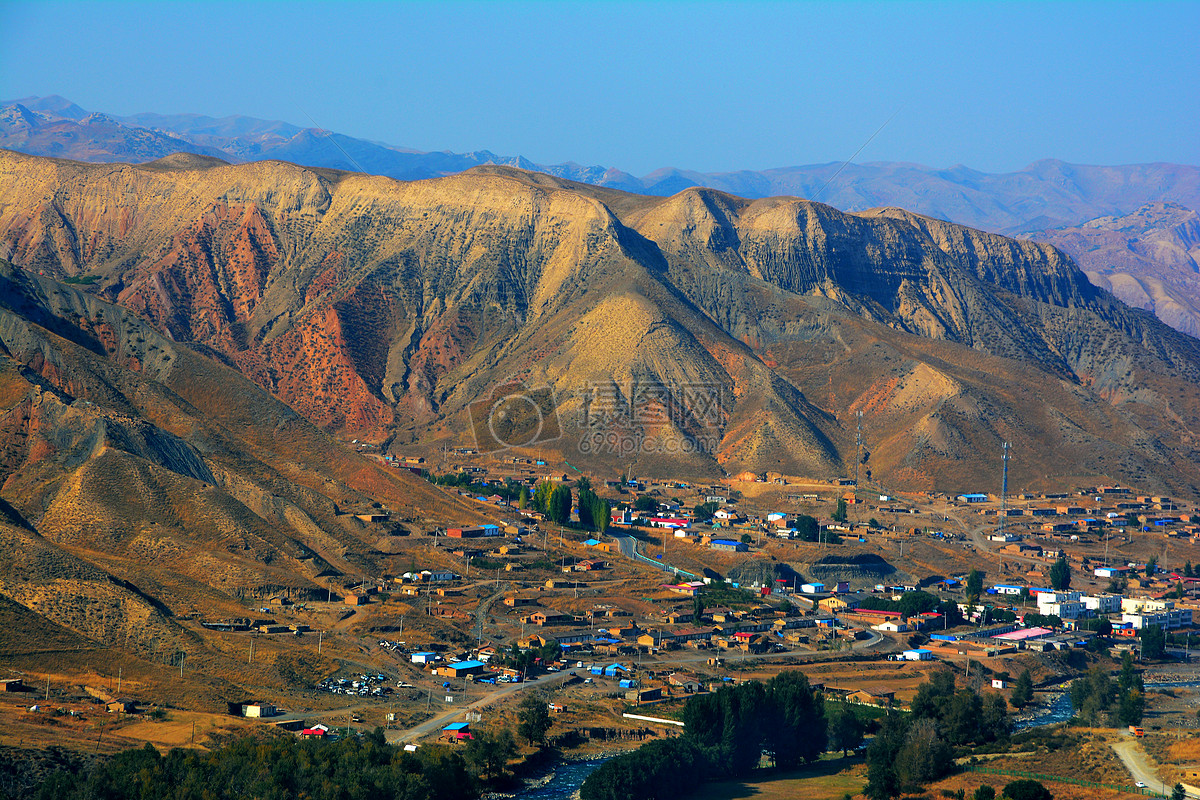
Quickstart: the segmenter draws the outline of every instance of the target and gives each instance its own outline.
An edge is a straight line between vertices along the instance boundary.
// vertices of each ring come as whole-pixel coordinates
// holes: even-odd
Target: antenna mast
[[[998,533],[1003,537],[1006,519],[1008,476],[1008,468],[1010,444],[1004,441],[1003,446],[1002,465],[1002,482],[1000,516],[998,528]]]

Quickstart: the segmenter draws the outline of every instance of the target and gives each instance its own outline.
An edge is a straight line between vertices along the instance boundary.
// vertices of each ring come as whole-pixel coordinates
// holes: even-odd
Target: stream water
[[[608,759],[600,758],[590,760],[566,762],[557,765],[549,776],[538,784],[518,792],[513,796],[518,800],[568,800],[575,797],[585,779]]]

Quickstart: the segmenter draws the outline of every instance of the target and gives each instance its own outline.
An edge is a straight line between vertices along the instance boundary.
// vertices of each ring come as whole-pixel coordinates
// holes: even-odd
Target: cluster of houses
[[[1190,538],[1194,543],[1200,541],[1200,515],[1194,510],[1187,510],[1170,497],[1157,495],[1136,495],[1128,488],[1116,486],[1083,487],[1075,493],[1088,500],[1073,501],[1068,494],[1048,494],[1035,498],[1019,494],[1017,501],[1058,501],[1053,504],[981,509],[983,515],[1003,515],[1044,535],[1072,539],[1084,534],[1102,532],[1115,526],[1125,527],[1132,520],[1142,532],[1158,531],[1178,538]],[[982,493],[957,495],[956,500],[971,505],[994,504],[998,498]]]

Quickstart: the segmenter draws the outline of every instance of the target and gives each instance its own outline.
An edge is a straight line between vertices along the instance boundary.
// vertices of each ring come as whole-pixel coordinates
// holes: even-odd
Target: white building
[[[1081,593],[1077,591],[1066,591],[1064,592],[1046,592],[1038,594],[1037,601],[1039,613],[1048,616],[1056,616],[1063,620],[1070,619],[1075,619],[1085,614],[1086,608],[1081,599]]]
[[[258,718],[274,716],[278,713],[276,707],[271,704],[263,703],[256,703],[252,704],[247,704],[242,706],[242,713],[244,717],[251,718]]]
[[[1172,609],[1167,610],[1126,613],[1122,613],[1122,622],[1131,624],[1133,628],[1140,630],[1149,627],[1159,627],[1167,629],[1173,629],[1192,625],[1192,611],[1188,609]]]
[[[874,630],[886,632],[905,632],[909,629],[906,623],[889,620],[872,627]]]
[[[1158,600],[1147,598],[1123,598],[1121,601],[1121,612],[1126,613],[1159,612],[1167,611],[1174,608],[1174,601]]]
[[[933,654],[931,650],[921,648],[903,651],[904,660],[913,661],[920,661],[933,660]]]
[[[1081,599],[1085,607],[1089,610],[1098,615],[1102,615],[1118,613],[1122,610],[1122,595],[1102,594],[1104,595],[1084,596]]]

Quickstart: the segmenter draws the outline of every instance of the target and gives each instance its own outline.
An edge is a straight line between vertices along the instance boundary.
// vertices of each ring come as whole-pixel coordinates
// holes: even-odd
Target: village
[[[598,753],[629,736],[677,736],[686,698],[791,669],[803,670],[826,697],[874,709],[905,708],[932,673],[948,667],[975,684],[1007,695],[1015,676],[1028,669],[1048,699],[1079,672],[1071,653],[1129,653],[1139,659],[1174,658],[1186,672],[1200,577],[1200,515],[1194,507],[1116,486],[1082,487],[1069,494],[1016,495],[869,492],[843,477],[816,480],[746,473],[712,484],[630,477],[596,486],[611,515],[584,525],[576,506],[561,524],[528,502],[537,486],[591,487],[583,477],[523,458],[481,461],[468,451],[450,473],[432,474],[422,457],[383,460],[428,478],[478,511],[470,525],[423,527],[409,519],[398,525],[386,507],[346,512],[367,539],[378,533],[380,574],[318,576],[319,589],[246,598],[240,616],[194,615],[184,623],[248,655],[246,664],[319,659],[320,668],[293,686],[227,703],[226,719],[261,725],[304,738],[334,739],[380,727],[388,740],[412,749],[432,740],[461,745],[477,731],[512,720],[514,701],[532,694],[544,703],[561,735]],[[33,707],[81,718],[101,707],[124,727],[172,708],[112,679],[79,695],[29,676],[4,682],[6,698],[21,690],[40,698]],[[1186,714],[1197,701],[1190,696],[1164,714]],[[190,666],[170,661],[183,677]]]
[[[309,737],[325,737],[382,724],[391,740],[415,746],[424,738],[460,741],[518,690],[541,689],[552,713],[581,727],[639,725],[668,736],[677,724],[666,711],[691,695],[791,667],[826,670],[813,678],[827,693],[877,707],[904,706],[928,671],[939,665],[997,675],[995,689],[1048,652],[1086,650],[1097,635],[1140,657],[1146,630],[1166,633],[1165,651],[1186,661],[1200,572],[1200,518],[1194,508],[1120,487],[1086,487],[1069,494],[1005,497],[973,492],[958,495],[866,493],[842,477],[819,482],[776,475],[742,474],[720,484],[629,478],[597,487],[613,509],[607,524],[583,528],[576,512],[561,526],[519,501],[520,487],[573,484],[572,477],[529,458],[478,464],[467,451],[446,491],[471,500],[488,523],[405,532],[391,562],[408,566],[373,578],[329,576],[326,589],[303,596],[282,594],[249,604],[243,618],[193,620],[207,631],[247,640],[252,661],[255,646],[337,653],[344,669],[313,681],[310,690],[230,704],[230,711]],[[366,529],[390,525],[386,508],[356,515]],[[396,467],[429,475],[423,457],[387,458]],[[1069,677],[1058,661],[1037,672],[1049,686]],[[107,696],[124,713],[147,707],[144,700]],[[1068,569],[1067,587],[1052,575],[1057,564]],[[844,669],[827,681],[827,670],[840,663]]]

